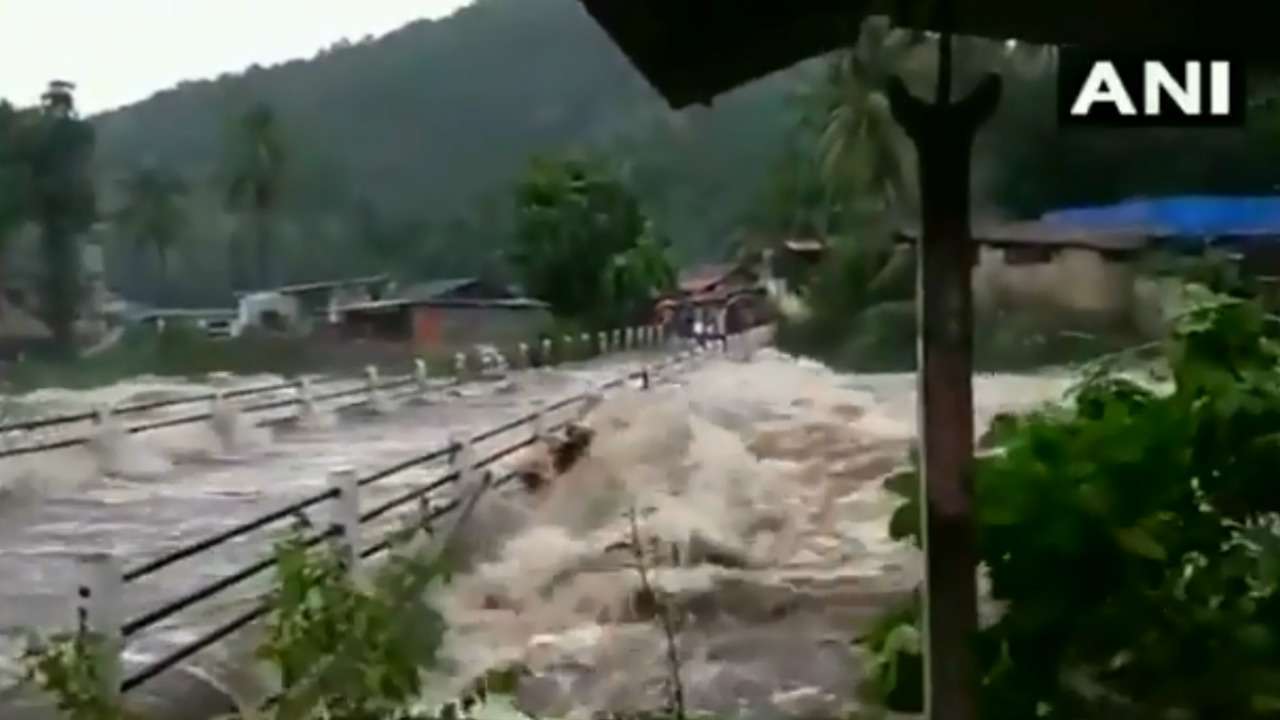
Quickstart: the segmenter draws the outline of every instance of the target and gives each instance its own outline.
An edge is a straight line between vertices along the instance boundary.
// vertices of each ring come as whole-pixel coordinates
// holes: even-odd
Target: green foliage
[[[80,300],[79,276],[80,260],[77,238],[96,218],[96,199],[90,171],[95,145],[94,128],[75,114],[71,87],[54,82],[41,107],[18,111],[0,102],[0,238],[19,224],[29,221],[39,225],[43,235],[40,247],[44,268],[43,286],[46,315],[60,350],[69,351],[73,343],[73,326]]]
[[[288,162],[278,210],[273,214],[272,260],[278,273],[305,268],[306,275],[276,278],[282,282],[317,280],[389,260],[369,257],[359,233],[356,207],[362,197],[372,198],[388,226],[397,229],[395,264],[425,278],[469,275],[509,241],[508,189],[529,156],[575,149],[599,150],[633,165],[635,191],[673,242],[673,253],[683,261],[717,257],[750,203],[786,125],[783,103],[796,74],[789,72],[718,99],[713,109],[674,114],[649,87],[574,0],[479,0],[440,20],[414,22],[379,39],[330,47],[307,59],[182,84],[135,105],[93,118],[100,135],[99,167],[104,180],[125,176],[143,156],[190,179],[200,195],[210,172],[227,165],[223,124],[258,100],[270,103],[287,134]],[[226,258],[226,237],[194,238],[175,253],[174,266],[208,268],[204,255]],[[118,278],[129,297],[149,297],[161,278],[122,269]],[[225,224],[220,201],[194,211],[192,235],[203,236]],[[191,278],[203,284],[225,283],[223,274]],[[216,194],[221,201],[227,183],[219,178]],[[519,72],[505,58],[521,57]],[[171,288],[170,296],[183,297],[184,288]]]
[[[975,491],[980,557],[990,573],[992,599],[1005,607],[999,620],[979,633],[984,718],[1194,717],[1273,718],[1280,675],[1280,570],[1280,497],[1273,478],[1280,454],[1275,428],[1280,425],[1280,349],[1272,326],[1256,304],[1203,292],[1178,326],[1167,348],[1174,388],[1160,393],[1105,371],[1090,375],[1075,392],[1073,406],[1053,406],[1023,417],[1004,417],[987,439],[994,450],[977,461]],[[893,535],[919,541],[919,484],[913,473],[903,473],[888,486],[908,499],[891,521]]]
[[[27,650],[24,658],[27,669],[27,679],[56,700],[56,707],[69,720],[131,720],[129,716],[106,687],[107,680],[100,675],[100,655],[105,649],[100,637],[89,633],[72,633],[33,644]]]
[[[674,285],[674,272],[666,258],[663,244],[632,194],[607,164],[595,159],[572,157],[561,160],[534,159],[516,191],[516,237],[511,258],[528,292],[549,303],[557,317],[574,319],[593,329],[616,327],[647,311],[655,293]]]
[[[265,103],[256,103],[237,119],[231,130],[229,141],[229,154],[232,158],[227,185],[227,204],[230,209],[250,214],[253,218],[255,238],[256,274],[255,280],[258,287],[270,287],[272,282],[270,257],[272,215],[279,205],[287,157],[282,132],[273,109]]]
[[[128,234],[132,236],[137,245],[156,253],[163,272],[167,267],[167,260],[172,246],[177,242],[186,220],[182,201],[187,191],[186,184],[180,177],[155,167],[144,167],[136,172],[126,181],[127,203],[120,213],[119,217]]]
[[[1168,252],[1149,253],[1141,262],[1141,269],[1148,274],[1157,277],[1173,277],[1188,283],[1202,285],[1215,292],[1246,297],[1257,297],[1259,289],[1256,277],[1251,276],[1238,260],[1227,253],[1211,248],[1198,255]]]
[[[863,25],[855,49],[835,54],[828,62],[827,72],[820,83],[810,89],[806,100],[820,127],[818,151],[827,188],[843,202],[882,208],[914,196],[915,190],[908,181],[911,176],[904,158],[905,136],[892,118],[886,91],[888,80],[899,72],[914,50],[923,44],[923,39],[906,31],[890,28],[887,22],[869,21]]]
[[[890,612],[878,620],[869,633],[859,640],[871,655],[868,680],[861,690],[879,704],[904,712],[923,712],[923,665],[920,630],[915,623],[920,611],[918,599],[913,599],[910,604]]]
[[[366,589],[349,577],[343,557],[330,550],[308,550],[301,538],[292,538],[278,545],[275,605],[259,655],[279,670],[285,694],[280,706],[280,718],[322,717],[328,720],[377,720],[396,716],[421,696],[422,670],[434,664],[443,633],[443,617],[425,600],[429,584],[444,575],[441,565],[408,558],[393,558]]]
[[[29,216],[29,194],[31,190],[31,168],[27,162],[24,132],[28,114],[15,108],[7,102],[0,100],[0,250],[4,249],[7,236]]]
[[[863,224],[855,237],[839,240],[817,269],[803,291],[808,314],[797,318],[785,318],[779,323],[778,346],[787,351],[822,358],[839,367],[851,367],[863,371],[897,369],[912,362],[915,344],[914,277],[914,255],[905,248],[894,248],[884,228]]]

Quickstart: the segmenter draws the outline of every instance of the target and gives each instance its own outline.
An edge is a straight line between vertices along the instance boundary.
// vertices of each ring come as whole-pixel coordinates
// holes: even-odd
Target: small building
[[[760,279],[759,273],[747,262],[704,265],[684,270],[679,273],[677,284],[679,294],[688,297],[704,296],[727,290],[756,286]]]
[[[236,315],[236,326],[240,332],[249,328],[257,328],[275,331],[297,330],[309,325],[310,320],[299,297],[275,291],[262,291],[243,294],[238,299]]]
[[[238,323],[241,328],[258,327],[281,329],[310,330],[313,326],[336,322],[334,312],[337,307],[363,302],[375,301],[385,298],[392,287],[390,277],[382,275],[288,285],[270,289],[237,294]]]
[[[1035,221],[999,223],[976,223],[971,231],[978,248],[973,275],[975,309],[981,312],[1011,309],[1036,309],[1074,319],[1091,318],[1105,323],[1126,320],[1132,316],[1137,272],[1134,261],[1148,245],[1143,234],[1128,230],[1092,230]],[[919,236],[914,229],[902,229],[897,234],[898,241],[914,244]]]
[[[332,332],[335,337],[347,341],[365,341],[403,346],[417,354],[452,352],[483,344],[510,345],[531,340],[550,325],[552,318],[549,305],[537,300],[511,296],[508,288],[494,288],[472,279],[428,282],[406,288],[398,294],[404,296],[343,306],[336,310],[339,320]],[[497,294],[505,297],[483,297],[487,294]]]
[[[1243,267],[1252,274],[1264,277],[1280,277],[1280,196],[1223,196],[1194,195],[1136,199],[1105,206],[1069,208],[1046,213],[1041,218],[1045,224],[1078,228],[1098,232],[1128,232],[1144,236],[1152,248],[1186,254],[1201,254],[1210,249],[1223,250],[1240,258]]]
[[[680,273],[676,291],[659,299],[655,307],[656,321],[671,328],[679,335],[690,336],[736,332],[758,324],[767,318],[767,293],[762,274],[754,262],[744,262],[699,266]]]

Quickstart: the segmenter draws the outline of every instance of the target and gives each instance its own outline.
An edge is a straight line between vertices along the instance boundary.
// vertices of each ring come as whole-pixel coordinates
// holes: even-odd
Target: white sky
[[[65,79],[77,84],[77,106],[86,115],[142,100],[183,80],[197,80],[242,70],[255,63],[266,66],[297,58],[305,58],[345,37],[354,41],[369,34],[380,36],[418,18],[441,18],[471,0],[0,0],[0,97],[20,105],[35,103],[50,79]]]

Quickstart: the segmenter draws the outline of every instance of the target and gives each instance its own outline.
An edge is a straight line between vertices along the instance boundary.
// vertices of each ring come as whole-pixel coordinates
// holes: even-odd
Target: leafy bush
[[[778,328],[778,343],[781,348],[790,352],[818,357],[841,367],[864,369],[863,358],[870,356],[869,364],[897,369],[903,362],[912,362],[913,352],[904,356],[895,342],[880,345],[881,338],[900,338],[904,331],[914,336],[914,312],[909,310],[905,319],[902,305],[913,297],[914,261],[911,253],[895,248],[886,235],[874,228],[867,228],[865,237],[836,243],[831,255],[816,268],[808,285],[803,292],[808,311],[803,317],[782,319]],[[888,303],[893,309],[877,311],[880,305]]]
[[[394,557],[378,572],[370,588],[363,588],[350,578],[341,555],[330,550],[309,551],[302,539],[292,538],[278,545],[275,605],[259,655],[278,669],[285,694],[280,706],[287,717],[322,717],[328,720],[377,720],[396,716],[418,698],[422,690],[422,670],[434,664],[443,634],[443,618],[425,599],[429,584],[444,573],[439,563]]]
[[[110,692],[105,678],[101,674],[100,654],[105,651],[100,637],[89,633],[72,633],[33,644],[27,651],[24,658],[27,670],[27,679],[54,699],[57,709],[70,720],[134,720],[118,702],[118,696]]]
[[[990,432],[993,451],[976,462],[975,495],[980,558],[991,574],[991,599],[1004,606],[1000,618],[978,634],[983,717],[997,719],[1122,717],[1273,718],[1280,709],[1280,490],[1273,473],[1280,464],[1280,349],[1268,317],[1254,303],[1205,293],[1181,320],[1167,347],[1173,388],[1162,393],[1100,370],[1076,389],[1073,403],[1003,420]],[[919,543],[919,482],[912,471],[895,478],[888,487],[907,499],[892,519],[891,533]],[[896,677],[883,674],[879,695],[911,708],[920,698],[894,696]],[[890,646],[886,632],[867,641],[872,650],[901,662],[902,646]]]

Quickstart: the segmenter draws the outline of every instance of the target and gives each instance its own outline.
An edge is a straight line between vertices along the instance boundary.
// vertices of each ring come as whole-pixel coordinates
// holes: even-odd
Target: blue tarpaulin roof
[[[1065,209],[1046,213],[1041,217],[1044,223],[1095,231],[1133,232],[1180,245],[1225,239],[1237,243],[1246,238],[1255,241],[1280,237],[1280,196],[1179,196],[1133,200],[1107,206]]]

